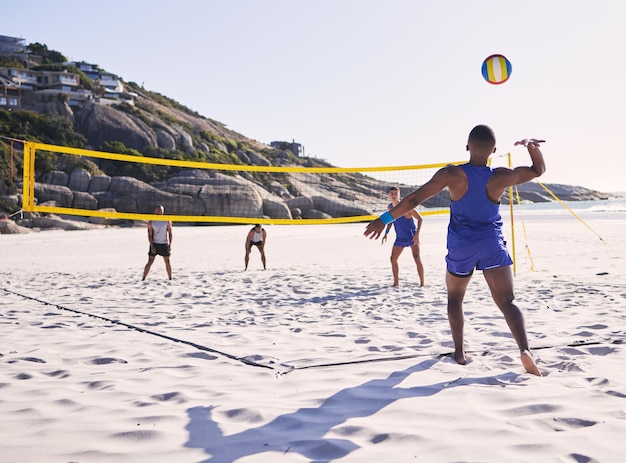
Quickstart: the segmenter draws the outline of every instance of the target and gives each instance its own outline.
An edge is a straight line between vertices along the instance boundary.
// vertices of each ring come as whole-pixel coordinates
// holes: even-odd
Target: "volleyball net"
[[[158,219],[195,223],[326,224],[370,221],[387,209],[389,187],[399,187],[403,197],[430,179],[439,168],[464,161],[423,165],[349,168],[257,165],[219,164],[176,159],[166,159],[105,152],[24,141],[23,211],[106,219],[135,220],[155,219],[154,208],[162,204],[166,212]],[[422,215],[449,213],[449,193],[445,190],[421,205],[418,209]]]

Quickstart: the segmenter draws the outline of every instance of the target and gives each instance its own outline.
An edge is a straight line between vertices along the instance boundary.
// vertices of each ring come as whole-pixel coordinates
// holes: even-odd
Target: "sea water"
[[[514,214],[520,213],[527,214],[571,214],[572,211],[578,214],[622,213],[626,212],[626,192],[621,193],[615,193],[616,197],[611,199],[603,200],[567,201],[554,201],[542,203],[526,203],[514,205]],[[502,213],[509,211],[509,204],[503,204],[500,208]]]

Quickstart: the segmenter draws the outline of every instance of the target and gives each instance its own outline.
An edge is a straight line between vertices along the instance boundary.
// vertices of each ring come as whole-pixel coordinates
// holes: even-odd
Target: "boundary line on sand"
[[[107,317],[90,313],[49,302],[4,288],[0,288],[4,292],[48,306],[97,319],[117,325],[139,332],[162,338],[171,341],[187,345],[202,351],[213,353],[249,366],[273,370],[278,377],[293,371],[320,368],[327,368],[341,366],[360,364],[402,360],[425,357],[425,354],[413,354],[348,361],[330,362],[326,363],[300,366],[293,366],[286,364],[268,365],[257,362],[193,342],[167,335]],[[550,349],[557,347],[576,347],[607,344],[622,344],[624,339],[609,339],[600,341],[587,340],[583,341],[576,341],[567,344],[533,347],[532,351]],[[468,350],[467,353],[486,355],[491,350]],[[434,354],[434,358],[439,359],[452,356],[453,352]],[[281,365],[284,369],[276,368]]]

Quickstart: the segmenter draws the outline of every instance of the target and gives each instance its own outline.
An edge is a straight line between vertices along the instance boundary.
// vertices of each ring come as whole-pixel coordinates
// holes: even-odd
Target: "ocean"
[[[626,192],[614,193],[621,196],[616,198],[605,200],[581,201],[564,201],[561,203],[556,201],[544,203],[532,203],[517,205],[514,206],[514,215],[520,212],[524,214],[571,214],[571,210],[577,214],[586,214],[622,213],[626,212]],[[506,213],[509,209],[509,205],[501,205],[501,212]]]

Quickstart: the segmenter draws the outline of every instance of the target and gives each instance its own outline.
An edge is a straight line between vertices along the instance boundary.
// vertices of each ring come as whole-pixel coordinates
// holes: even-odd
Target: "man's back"
[[[486,185],[495,172],[490,167],[470,164],[468,163],[460,166],[466,178],[467,187],[463,196],[455,200],[451,200],[450,207],[450,222],[448,232],[448,246],[459,247],[472,242],[501,235],[502,220],[499,211],[499,203],[492,201],[487,195]]]

